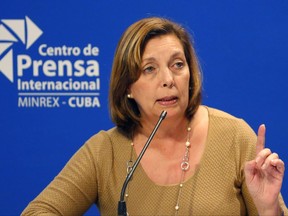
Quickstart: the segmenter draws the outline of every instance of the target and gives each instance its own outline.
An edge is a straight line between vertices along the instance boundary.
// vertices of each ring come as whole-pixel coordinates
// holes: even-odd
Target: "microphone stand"
[[[132,167],[130,171],[127,175],[121,190],[120,200],[118,203],[118,216],[127,216],[126,202],[125,201],[124,197],[127,186],[131,178],[139,163],[148,147],[154,136],[160,125],[166,116],[167,115],[167,111],[162,111],[162,112],[157,123],[154,128],[147,141],[144,146],[135,162]]]

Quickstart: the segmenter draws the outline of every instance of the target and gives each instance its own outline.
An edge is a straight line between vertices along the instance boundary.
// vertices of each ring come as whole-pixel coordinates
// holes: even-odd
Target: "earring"
[[[127,98],[130,98],[128,99],[132,98],[132,95],[131,94],[127,94]]]

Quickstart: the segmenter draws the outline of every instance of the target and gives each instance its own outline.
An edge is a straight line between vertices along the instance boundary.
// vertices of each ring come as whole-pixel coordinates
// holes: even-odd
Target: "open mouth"
[[[169,97],[165,97],[157,100],[157,102],[161,104],[162,105],[171,105],[176,103],[178,99],[179,98],[175,96],[171,96]]]

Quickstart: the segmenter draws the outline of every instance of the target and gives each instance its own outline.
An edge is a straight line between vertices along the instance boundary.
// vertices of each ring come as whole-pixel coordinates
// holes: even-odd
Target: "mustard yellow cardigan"
[[[209,114],[209,126],[208,137],[204,153],[199,167],[194,175],[185,182],[181,193],[179,215],[258,215],[255,207],[245,185],[243,169],[245,161],[253,159],[255,155],[256,136],[250,127],[242,120],[216,109],[208,108]],[[120,192],[126,175],[126,163],[130,158],[131,151],[130,140],[121,134],[115,127],[107,131],[101,131],[86,142],[70,160],[56,178],[47,186],[45,190],[30,203],[21,215],[83,215],[92,204],[96,204],[102,215],[117,215],[117,207],[120,196]],[[151,182],[140,163],[129,184],[129,195],[127,199],[127,208],[130,216],[135,215],[174,215],[179,185],[162,186]],[[288,215],[286,207],[280,195],[280,201],[285,214]],[[133,151],[133,159],[136,160],[136,155]]]

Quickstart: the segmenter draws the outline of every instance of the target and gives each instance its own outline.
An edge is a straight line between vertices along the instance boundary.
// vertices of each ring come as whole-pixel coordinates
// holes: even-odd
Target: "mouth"
[[[170,97],[166,97],[158,99],[157,98],[157,103],[158,103],[165,106],[169,105],[173,105],[174,104],[178,101],[178,97],[174,96],[168,96]]]

